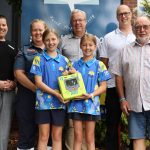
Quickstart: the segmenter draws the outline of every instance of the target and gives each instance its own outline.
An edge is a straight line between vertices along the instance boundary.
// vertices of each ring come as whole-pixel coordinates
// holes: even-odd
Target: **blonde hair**
[[[44,25],[45,31],[48,27],[48,26],[43,20],[39,19],[35,19],[31,21],[33,22],[30,23],[30,32],[32,32],[33,24],[36,23],[40,22],[41,23]]]
[[[59,39],[59,35],[56,31],[55,29],[51,28],[47,28],[44,32],[42,38],[43,42],[47,36],[48,35],[51,33],[55,34],[58,39]]]

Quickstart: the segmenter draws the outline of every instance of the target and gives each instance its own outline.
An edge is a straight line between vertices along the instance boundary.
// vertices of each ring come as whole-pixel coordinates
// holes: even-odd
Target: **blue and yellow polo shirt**
[[[85,87],[88,94],[93,93],[98,87],[100,83],[100,82],[105,81],[109,79],[110,79],[110,75],[105,66],[103,63],[104,62],[99,61],[95,58],[92,58],[94,59],[87,61],[89,62],[84,62],[82,58],[80,60],[76,61],[73,65],[74,68],[81,73],[84,81]],[[87,114],[96,115],[100,115],[100,105],[99,96],[95,96],[93,100],[91,99],[84,100],[70,101],[68,111],[69,113],[73,113],[74,112]]]
[[[42,81],[51,88],[59,92],[58,77],[62,75],[62,71],[63,73],[68,67],[67,65],[69,61],[68,60],[67,58],[59,54],[54,58],[50,57],[45,50],[42,55],[38,55],[34,58],[33,63],[31,69],[31,73],[36,74],[34,75],[42,76]],[[54,96],[44,92],[39,89],[37,89],[36,92],[36,109],[40,110],[55,109],[65,109],[65,104],[62,103]]]

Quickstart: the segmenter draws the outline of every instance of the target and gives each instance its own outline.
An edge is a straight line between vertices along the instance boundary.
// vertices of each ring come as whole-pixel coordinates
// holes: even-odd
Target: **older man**
[[[67,57],[70,61],[74,61],[77,60],[83,56],[82,52],[80,48],[80,40],[86,32],[86,26],[87,22],[86,18],[86,14],[85,12],[81,10],[76,9],[72,11],[70,21],[72,28],[72,33],[64,36],[61,38],[60,47],[59,47],[62,54]],[[100,41],[96,36],[97,42],[97,49],[95,53],[96,58],[99,59],[100,57],[100,48],[101,46]]]
[[[130,117],[128,117],[129,121],[129,135],[130,139],[133,139],[133,142],[134,150],[145,150],[146,148],[145,143],[145,139],[146,137],[150,138],[150,91],[149,93],[150,85],[150,20],[148,17],[142,16],[144,17],[137,17],[137,18],[133,24],[133,32],[135,33],[136,39],[133,43],[123,49],[115,63],[114,67],[111,69],[114,74],[116,74],[116,82],[120,100],[121,108],[124,113]],[[125,90],[124,92],[124,88],[125,86]]]
[[[61,38],[60,47],[60,52],[65,56],[72,62],[76,60],[77,60],[83,56],[82,51],[80,48],[80,40],[86,32],[86,26],[87,22],[86,18],[86,14],[85,12],[81,10],[76,9],[72,11],[70,21],[72,28],[72,33],[64,36]],[[69,129],[66,130],[67,134],[66,138],[65,143],[67,150],[72,150],[73,148],[74,133],[72,120],[69,120]],[[97,42],[97,49],[95,52],[95,57],[98,59],[100,59],[100,49],[101,45],[100,41],[96,36]],[[86,149],[86,145],[84,143],[82,146],[82,150],[84,150]]]

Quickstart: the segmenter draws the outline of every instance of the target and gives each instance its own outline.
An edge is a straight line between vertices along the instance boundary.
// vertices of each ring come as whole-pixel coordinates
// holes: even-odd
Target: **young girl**
[[[74,63],[73,66],[77,71],[81,73],[83,78],[87,93],[78,98],[74,100],[70,101],[68,110],[70,119],[73,119],[74,129],[75,129],[74,134],[75,135],[74,140],[74,150],[81,150],[82,141],[83,135],[82,136],[83,122],[85,125],[85,136],[88,150],[95,150],[94,132],[95,128],[95,122],[100,119],[100,106],[99,97],[106,89],[106,80],[110,79],[110,75],[106,69],[105,65],[100,61],[96,60],[93,55],[95,50],[96,50],[96,37],[90,34],[86,34],[81,38],[80,47],[82,50],[83,54],[83,58],[82,58]]]
[[[57,78],[62,75],[63,71],[64,72],[67,67],[68,61],[65,57],[57,53],[57,47],[59,42],[59,38],[57,33],[52,29],[47,29],[43,34],[43,38],[42,38],[45,45],[46,49],[42,54],[35,57],[31,68],[31,72],[36,75],[35,76],[35,83],[37,87],[36,94],[36,123],[38,124],[39,128],[38,150],[46,150],[47,148],[47,144],[49,137],[50,129],[52,129],[52,149],[55,150],[61,150],[62,148],[62,128],[64,123],[65,117],[65,106],[63,97],[59,93],[59,88]]]

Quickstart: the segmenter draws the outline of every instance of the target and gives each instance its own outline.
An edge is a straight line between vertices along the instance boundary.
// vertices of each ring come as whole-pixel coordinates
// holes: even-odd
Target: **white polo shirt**
[[[107,81],[108,88],[111,88],[116,87],[115,82],[115,75],[111,73],[110,68],[112,68],[115,60],[118,56],[120,51],[127,45],[133,42],[134,40],[135,42],[135,37],[133,33],[132,32],[130,33],[126,36],[123,32],[118,29],[120,28],[117,28],[117,29],[105,35],[103,41],[101,49],[100,57],[104,58],[108,58],[109,60],[108,66],[109,66],[108,70],[110,71],[111,75],[111,79]]]

